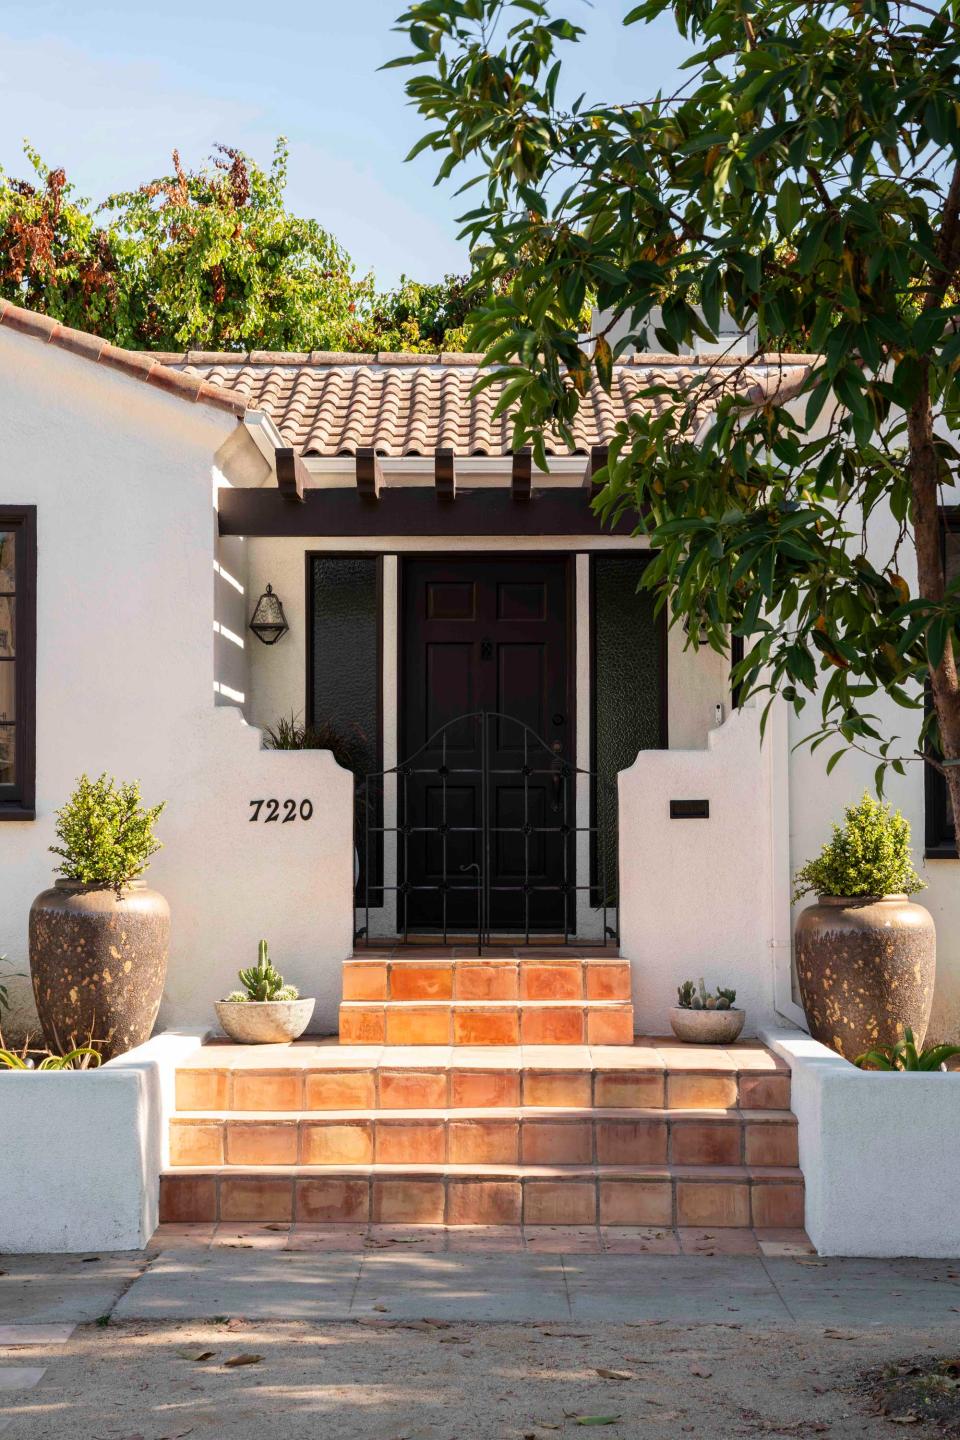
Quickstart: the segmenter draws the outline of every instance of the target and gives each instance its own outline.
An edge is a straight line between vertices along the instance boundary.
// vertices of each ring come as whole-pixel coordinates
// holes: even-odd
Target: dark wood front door
[[[485,925],[502,932],[559,932],[574,927],[573,856],[574,849],[573,780],[561,778],[559,756],[573,760],[574,718],[571,710],[567,611],[568,565],[566,558],[520,556],[507,558],[409,559],[403,567],[403,628],[401,660],[401,755],[411,762],[400,779],[401,835],[400,874],[407,886],[400,898],[400,925],[405,901],[408,929],[476,930],[480,883],[485,891]]]

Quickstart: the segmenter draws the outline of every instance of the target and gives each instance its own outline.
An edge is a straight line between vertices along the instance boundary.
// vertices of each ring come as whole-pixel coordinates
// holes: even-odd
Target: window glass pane
[[[945,535],[945,577],[948,584],[960,578],[960,528],[947,528]],[[953,838],[956,834],[956,829],[951,798],[945,782],[943,782],[945,813],[945,827],[948,837]]]
[[[379,673],[377,560],[373,557],[318,556],[313,559],[313,667],[312,721],[315,726],[331,726],[349,749],[351,767],[362,774],[379,768]]]
[[[0,593],[11,592],[15,589],[15,543],[16,537],[15,532],[8,530],[0,530]]]
[[[945,568],[946,580],[948,584],[960,577],[960,528],[956,529],[948,528],[945,535]]]
[[[312,725],[333,730],[342,748],[337,758],[361,778],[381,768],[379,700],[379,631],[378,562],[375,557],[315,556],[312,562]],[[360,789],[356,836],[360,871],[357,894],[364,895],[367,886],[366,857],[369,845],[371,884],[382,880],[382,838],[378,830],[369,835],[366,826],[379,827],[383,822],[382,781]],[[383,892],[369,892],[369,904],[383,905]]]
[[[10,785],[16,783],[15,748],[15,731],[13,725],[0,725],[0,785]]]
[[[661,693],[663,652],[662,624],[654,617],[654,598],[651,592],[637,590],[645,564],[645,557],[599,557],[594,558],[594,767],[600,776],[596,814],[599,833],[594,876],[598,885],[605,872],[608,894],[615,882],[617,825],[612,793],[618,771],[631,765],[640,750],[663,745]]]
[[[16,601],[13,596],[0,594],[0,658],[12,658],[15,653],[15,631],[14,626]]]
[[[15,719],[16,666],[14,661],[0,661],[0,723],[12,723]]]

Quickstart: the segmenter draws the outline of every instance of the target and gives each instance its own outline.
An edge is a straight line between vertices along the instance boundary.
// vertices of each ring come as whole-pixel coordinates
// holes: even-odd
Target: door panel
[[[573,861],[573,785],[557,782],[556,755],[571,759],[574,731],[569,692],[566,557],[516,557],[444,559],[411,558],[403,564],[401,753],[410,763],[400,781],[400,802],[408,847],[406,903],[408,929],[439,929],[446,919],[448,929],[474,930],[478,923],[478,876],[485,864],[489,889],[489,923],[492,929],[558,931],[574,924]],[[437,741],[435,732],[455,718],[476,712],[496,712],[511,719],[490,720],[485,729],[477,718],[452,727]],[[547,744],[541,745],[523,729],[524,724]]]

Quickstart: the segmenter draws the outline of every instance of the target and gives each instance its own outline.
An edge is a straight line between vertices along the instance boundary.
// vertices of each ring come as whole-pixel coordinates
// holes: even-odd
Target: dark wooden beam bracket
[[[455,455],[452,447],[438,447],[435,451],[434,463],[435,485],[437,497],[444,500],[454,500],[456,496],[456,474]]]
[[[524,447],[520,450],[512,453],[511,491],[513,500],[525,502],[530,500],[532,488],[532,452],[531,447]]]
[[[599,445],[591,448],[590,457],[584,475],[582,487],[588,505],[601,488],[596,482],[594,478],[599,470],[607,464],[609,451],[607,445]]]
[[[376,502],[380,501],[383,479],[379,459],[373,447],[358,447],[356,454],[356,479],[357,491],[361,499]]]
[[[299,452],[292,448],[280,447],[275,450],[275,460],[277,479],[277,488],[285,498],[303,503],[304,499],[304,491],[308,475],[307,468]]]

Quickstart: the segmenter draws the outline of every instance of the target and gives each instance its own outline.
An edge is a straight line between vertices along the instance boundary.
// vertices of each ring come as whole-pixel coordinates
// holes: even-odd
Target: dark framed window
[[[667,643],[665,611],[656,616],[654,592],[638,588],[649,556],[642,553],[594,553],[591,557],[592,739],[591,769],[596,773],[592,806],[592,823],[596,828],[591,856],[595,904],[600,904],[604,878],[609,901],[616,887],[618,830],[616,796],[617,772],[632,765],[641,749],[667,747]]]
[[[945,780],[931,765],[925,765],[925,855],[929,858],[957,858],[957,829]],[[942,541],[945,577],[948,584],[960,577],[960,509],[952,508],[942,513]]]
[[[308,605],[307,716],[310,725],[336,737],[334,752],[339,761],[353,770],[357,780],[356,840],[360,870],[358,893],[365,887],[365,858],[369,847],[371,884],[382,883],[383,780],[377,775],[365,788],[364,777],[382,769],[382,557],[368,554],[314,553],[307,556]],[[370,903],[383,904],[380,891]]]
[[[34,819],[35,813],[36,634],[36,507],[0,505],[0,821]]]

